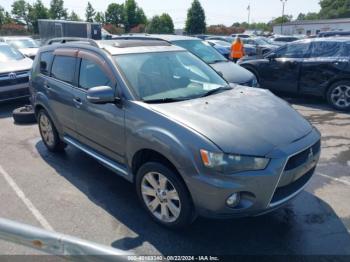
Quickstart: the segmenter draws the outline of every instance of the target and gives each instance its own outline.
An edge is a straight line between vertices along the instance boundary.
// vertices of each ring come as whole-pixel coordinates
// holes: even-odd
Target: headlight
[[[258,82],[256,78],[254,76],[254,78],[251,83],[252,88],[253,87],[257,87],[258,86]]]
[[[262,170],[266,168],[270,160],[268,158],[258,157],[254,157],[237,155],[220,153],[215,153],[204,150],[200,150],[202,161],[205,167],[215,170],[222,173],[227,174],[236,173],[246,171]]]

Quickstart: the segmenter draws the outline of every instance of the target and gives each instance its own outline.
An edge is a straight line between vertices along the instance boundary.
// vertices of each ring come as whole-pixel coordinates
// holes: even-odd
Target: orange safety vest
[[[239,59],[243,57],[245,55],[244,52],[243,44],[238,42],[234,42],[231,47],[231,58]]]

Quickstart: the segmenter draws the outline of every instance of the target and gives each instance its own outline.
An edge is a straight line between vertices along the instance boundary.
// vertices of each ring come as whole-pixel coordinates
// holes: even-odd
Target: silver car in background
[[[29,96],[29,92],[28,88],[29,84],[29,72],[32,66],[33,61],[30,58],[26,57],[16,49],[4,43],[0,43],[0,102],[15,99],[21,98]]]
[[[32,59],[34,59],[38,51],[39,47],[38,43],[30,37],[20,36],[11,36],[7,37],[0,37],[0,42],[4,42],[19,50],[21,53],[28,57]]]

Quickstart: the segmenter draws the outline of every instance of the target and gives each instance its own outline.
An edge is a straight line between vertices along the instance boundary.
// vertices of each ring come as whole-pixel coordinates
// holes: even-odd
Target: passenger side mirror
[[[114,89],[108,86],[97,86],[99,87],[94,87],[89,89],[87,92],[87,100],[91,103],[96,104],[100,104],[113,103],[117,100],[115,96],[115,92]]]
[[[42,72],[47,70],[47,63],[44,61],[40,61],[40,71],[42,71]]]

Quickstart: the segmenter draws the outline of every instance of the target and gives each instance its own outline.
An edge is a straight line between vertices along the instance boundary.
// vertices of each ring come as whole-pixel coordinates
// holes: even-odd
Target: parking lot
[[[320,100],[287,98],[295,108],[315,125],[322,133],[322,155],[316,173],[305,191],[284,208],[264,216],[230,220],[220,220],[198,219],[191,227],[181,231],[169,231],[155,224],[143,210],[137,200],[133,185],[116,175],[82,152],[70,147],[61,156],[49,153],[40,139],[37,125],[15,125],[11,116],[12,110],[25,102],[0,104],[0,217],[8,218],[13,220],[71,235],[142,255],[155,254],[192,254],[204,255],[253,254],[326,255],[350,255],[350,114],[336,112]],[[0,254],[36,254],[37,251],[22,248],[0,241]]]

